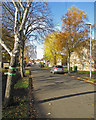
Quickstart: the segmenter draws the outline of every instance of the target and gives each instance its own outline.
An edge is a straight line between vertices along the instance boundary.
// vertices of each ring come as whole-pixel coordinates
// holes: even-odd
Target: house
[[[79,51],[79,53],[76,51],[72,52],[70,58],[70,68],[71,66],[73,71],[74,70],[74,66],[77,66],[77,70],[82,71],[90,71],[90,50],[86,47],[82,47],[81,51]],[[93,52],[94,52],[92,49],[91,63],[91,69],[92,71],[96,70],[95,65],[96,64],[93,58],[94,58]]]

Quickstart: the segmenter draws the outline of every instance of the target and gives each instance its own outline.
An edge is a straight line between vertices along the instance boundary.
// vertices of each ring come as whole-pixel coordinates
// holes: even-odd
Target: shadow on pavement
[[[63,96],[51,98],[39,101],[37,102],[39,103],[43,103],[56,100],[62,99],[75,96],[83,95],[87,94],[96,93],[96,91],[91,91],[89,92],[85,92],[74,94]]]

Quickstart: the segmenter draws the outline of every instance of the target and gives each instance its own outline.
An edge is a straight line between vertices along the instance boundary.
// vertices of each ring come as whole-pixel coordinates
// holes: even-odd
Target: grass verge
[[[96,79],[91,79],[88,77],[84,77],[86,76],[80,78],[83,79],[91,81],[95,83],[96,83]]]
[[[29,79],[28,78],[24,78],[22,79],[21,79],[15,84],[14,89],[24,88],[28,88],[29,84]]]
[[[91,72],[89,71],[77,71],[78,73],[82,73],[89,74]],[[93,74],[96,74],[96,71],[92,71]]]
[[[66,68],[64,68],[64,71],[68,71],[68,69]]]
[[[8,118],[12,119],[17,118],[27,118],[28,116],[28,112],[27,114],[28,110],[28,92],[29,78],[27,77],[19,80],[18,81],[15,85],[14,88],[14,95],[13,100],[14,98],[14,103],[10,106],[5,109],[6,108],[3,108],[2,115],[2,116],[4,119]]]

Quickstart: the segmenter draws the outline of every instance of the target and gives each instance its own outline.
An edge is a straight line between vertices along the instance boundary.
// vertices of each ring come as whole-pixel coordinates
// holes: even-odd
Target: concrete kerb
[[[35,119],[37,115],[34,105],[34,98],[33,89],[32,76],[31,68],[27,68],[26,70],[25,68],[25,71],[28,70],[27,77],[29,77],[29,81],[28,94],[28,101],[29,99],[28,104],[28,111],[27,109],[28,113],[27,112],[28,116],[28,119]]]
[[[88,80],[83,79],[79,77],[76,78],[76,79],[84,81],[91,84],[96,85],[96,83],[93,82]],[[67,76],[70,74],[63,74]],[[69,76],[74,78],[76,77],[74,76]],[[44,68],[47,69],[49,68]]]
[[[91,84],[96,85],[96,83],[93,82],[88,80],[83,79],[79,77],[76,78],[76,79],[84,81]],[[75,78],[75,76],[71,76],[69,77]],[[68,76],[68,74],[64,74],[67,76]]]
[[[96,85],[96,83],[93,82],[88,80],[82,79],[79,77],[77,77],[77,79],[82,80],[86,82],[91,84]]]

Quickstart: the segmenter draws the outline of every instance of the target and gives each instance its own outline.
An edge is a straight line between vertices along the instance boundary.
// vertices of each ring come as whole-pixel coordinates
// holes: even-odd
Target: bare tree
[[[13,76],[14,70],[17,65],[17,60],[19,56],[20,51],[20,47],[22,51],[21,50],[22,56],[21,55],[23,61],[23,54],[25,42],[26,39],[30,39],[31,36],[32,38],[32,40],[40,40],[49,30],[50,32],[50,26],[51,28],[52,24],[50,24],[51,18],[50,20],[47,8],[47,4],[43,2],[28,2],[30,1],[25,2],[21,2],[18,0],[18,2],[16,2],[13,0],[12,1],[11,3],[7,2],[3,2],[3,23],[3,27],[7,27],[7,31],[8,30],[12,32],[14,31],[14,36],[15,41],[14,43],[14,47],[12,51],[10,49],[5,43],[2,39],[1,37],[0,39],[0,43],[9,54],[11,56],[10,67],[9,72],[8,70],[8,75],[6,88],[5,97],[5,105],[8,105],[10,102],[13,96],[12,92],[14,87],[13,82]],[[14,30],[13,29],[14,27]]]
[[[50,19],[50,16],[48,11],[48,7],[47,3],[41,2],[32,2],[30,8],[29,13],[28,11],[28,15],[26,19],[26,23],[24,28],[22,32],[21,30],[22,37],[21,38],[21,53],[20,51],[21,55],[20,54],[21,58],[21,63],[20,61],[21,65],[20,64],[21,72],[21,76],[23,77],[24,73],[23,75],[23,62],[24,48],[26,39],[29,40],[34,40],[32,41],[36,40],[40,42],[47,33],[51,31],[53,26],[52,23],[52,19]],[[8,23],[8,30],[12,30],[14,23],[15,17],[13,13],[15,11],[14,8],[13,3],[6,3],[8,4],[4,3],[3,2],[3,7],[5,12],[4,13],[4,18],[3,16],[4,22],[4,27],[6,27],[7,26],[6,23],[7,25]],[[15,4],[18,6],[19,11],[18,20],[18,24],[20,24],[23,18],[24,17],[22,17],[24,13],[24,9],[26,5],[26,3],[21,3],[19,0],[19,2]],[[6,17],[8,14],[8,20],[7,22]],[[12,23],[12,28],[9,24],[11,23]],[[11,19],[10,20],[10,15],[13,18]],[[11,7],[12,9],[9,8]]]
[[[27,45],[24,49],[24,56],[26,59],[27,57],[29,61],[30,60],[35,59],[37,55],[36,46],[33,44],[29,44],[31,45]]]

